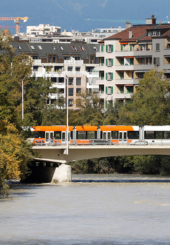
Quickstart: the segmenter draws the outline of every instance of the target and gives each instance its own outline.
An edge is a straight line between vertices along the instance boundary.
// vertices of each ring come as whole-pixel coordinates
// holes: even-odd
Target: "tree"
[[[80,109],[77,109],[77,110],[70,113],[69,122],[70,125],[83,125],[87,124],[92,125],[102,125],[103,123],[104,118],[103,107],[100,102],[100,98],[98,96],[88,92],[83,92],[85,93],[81,93],[79,98],[75,102]]]
[[[123,124],[138,125],[165,125],[170,123],[170,109],[169,105],[170,101],[170,84],[168,80],[163,80],[163,72],[159,72],[156,70],[152,70],[147,72],[142,80],[140,80],[136,93],[132,95],[131,102],[126,105],[122,109],[119,114],[119,118],[118,123],[122,125]]]
[[[7,188],[6,181],[12,179],[18,180],[22,177],[24,177],[28,170],[27,165],[28,161],[33,158],[33,154],[30,148],[30,147],[19,133],[19,132],[14,125],[10,123],[6,120],[1,120],[0,123],[0,194],[7,194]]]
[[[117,100],[113,106],[113,101],[111,101],[108,106],[107,111],[106,109],[105,114],[104,125],[117,125],[118,119],[119,121],[119,113],[123,105],[118,101]]]

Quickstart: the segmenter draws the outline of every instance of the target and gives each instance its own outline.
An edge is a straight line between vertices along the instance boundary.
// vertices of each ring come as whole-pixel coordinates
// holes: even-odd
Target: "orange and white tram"
[[[109,125],[107,126],[69,126],[68,131],[68,138],[69,144],[83,144],[81,145],[90,144],[103,144],[101,145],[108,144],[134,144],[138,142],[146,142],[147,144],[156,143],[170,143],[170,126],[119,126]],[[29,138],[33,144],[41,143],[46,144],[51,142],[54,144],[65,144],[67,139],[66,134],[67,130],[66,126],[32,126],[31,129],[31,134]]]

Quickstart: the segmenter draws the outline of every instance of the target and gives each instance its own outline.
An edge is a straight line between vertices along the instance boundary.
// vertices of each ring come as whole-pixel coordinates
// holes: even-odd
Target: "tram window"
[[[111,138],[114,139],[118,139],[118,131],[112,131],[111,134]]]
[[[139,131],[128,131],[128,139],[139,139]]]
[[[164,139],[170,139],[170,131],[165,131],[164,134]]]
[[[154,139],[154,131],[145,131],[145,139]]]
[[[60,131],[56,131],[55,133],[54,131],[54,138],[57,139],[61,139],[61,132]]]
[[[34,131],[32,135],[33,138],[40,138],[38,137],[42,138],[45,138],[45,132],[43,131]]]
[[[96,139],[97,137],[97,132],[93,131],[88,131],[87,134],[87,139]]]
[[[86,139],[86,131],[77,131],[77,139]]]
[[[163,131],[155,131],[155,139],[163,139]]]

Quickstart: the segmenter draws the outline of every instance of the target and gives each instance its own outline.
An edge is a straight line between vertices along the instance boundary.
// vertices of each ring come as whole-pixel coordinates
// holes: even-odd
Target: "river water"
[[[103,182],[99,183],[91,182],[87,183],[79,182],[74,182],[70,183],[50,184],[33,185],[33,184],[26,185],[20,184],[16,184],[12,186],[10,198],[0,199],[0,244],[27,244],[31,245],[42,244],[62,244],[86,244],[103,245],[111,244],[115,245],[160,244],[170,244],[170,183],[108,183]],[[169,178],[121,175],[73,175],[73,180],[128,180],[132,179],[155,180],[169,180]]]

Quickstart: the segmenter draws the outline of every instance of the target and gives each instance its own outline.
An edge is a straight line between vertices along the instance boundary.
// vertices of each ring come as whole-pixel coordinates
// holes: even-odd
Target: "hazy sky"
[[[62,30],[66,29],[69,31],[73,29],[75,30],[86,31],[98,28],[109,27],[116,27],[120,26],[125,27],[125,21],[121,20],[144,20],[154,14],[158,21],[166,21],[168,18],[170,21],[170,14],[169,10],[170,4],[170,0],[101,0],[1,0],[0,17],[23,17],[28,16],[29,20],[25,23],[20,24],[24,27],[20,30],[24,33],[26,29],[26,25],[37,25],[41,23],[46,24],[61,26]],[[0,21],[0,25],[15,25],[12,20],[6,22]],[[108,18],[117,21],[115,22],[107,22]],[[102,21],[91,21],[94,19],[99,19]]]

